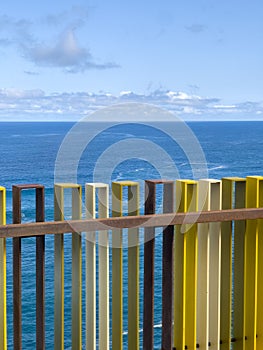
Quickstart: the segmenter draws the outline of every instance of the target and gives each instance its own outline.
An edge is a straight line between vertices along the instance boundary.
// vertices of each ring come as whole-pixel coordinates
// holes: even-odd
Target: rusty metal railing
[[[138,305],[139,295],[129,295],[129,313],[134,312],[135,317],[128,324],[128,333],[137,335],[128,341],[130,349],[142,349],[152,350],[154,346],[154,338],[155,240],[155,228],[162,228],[162,325],[161,346],[163,350],[184,349],[262,349],[263,335],[263,278],[260,271],[263,266],[263,177],[248,177],[247,179],[229,178],[218,180],[204,180],[200,181],[182,180],[176,182],[168,180],[149,180],[145,182],[145,215],[122,216],[108,217],[108,197],[105,184],[88,184],[89,200],[96,201],[96,188],[103,189],[104,206],[102,218],[95,219],[95,204],[85,206],[91,208],[89,219],[69,220],[56,216],[56,221],[44,222],[44,187],[40,185],[13,185],[13,224],[5,225],[5,189],[0,186],[0,298],[0,343],[0,349],[7,350],[6,293],[6,257],[5,240],[11,237],[13,241],[13,305],[14,350],[22,349],[22,321],[21,298],[22,294],[21,249],[21,240],[30,237],[36,237],[36,349],[45,349],[45,240],[47,236],[61,237],[65,234],[71,234],[92,233],[93,240],[88,242],[86,253],[88,277],[96,278],[95,261],[103,257],[103,263],[100,267],[99,273],[101,285],[108,289],[109,259],[109,232],[117,232],[119,238],[121,230],[129,229],[130,242],[138,242],[138,228],[144,229],[144,266],[139,270],[139,247],[128,247],[130,263],[129,288],[139,294],[137,270],[143,273],[143,312],[138,314]],[[95,326],[90,330],[89,349],[93,350],[101,343],[106,350],[111,348],[114,331],[120,350],[123,346],[122,332],[113,328],[109,336],[109,300],[102,300],[109,297],[108,290],[100,294],[100,340],[96,340]],[[36,223],[21,223],[21,191],[29,189],[36,191]],[[81,283],[81,243],[79,234],[76,247],[72,250],[72,262],[76,261],[72,273],[72,294],[77,295],[85,285]],[[136,193],[128,192],[129,198],[133,198],[131,214],[137,214],[138,195],[136,183],[127,182],[115,185],[116,198],[115,211],[117,207],[122,211],[123,197],[122,186],[133,186]],[[87,324],[96,323],[96,300],[92,294],[87,300],[86,310],[93,313],[87,319]],[[72,349],[80,350],[83,344],[77,334],[82,332],[80,325],[76,321],[71,325],[77,327],[72,337]],[[98,258],[94,252],[96,241],[95,231],[103,233],[107,250],[100,250]],[[156,189],[159,185],[163,186],[163,214],[156,214]],[[77,303],[72,299],[72,314],[78,322],[81,318],[81,300]],[[59,338],[53,348],[62,350],[64,331],[56,333]],[[143,342],[139,343],[139,327],[140,317],[143,322]],[[117,308],[121,307],[121,297],[115,293],[113,297]],[[122,286],[122,278],[116,265],[115,280]],[[88,287],[89,279],[86,279],[89,293],[97,293],[94,284]],[[122,325],[123,312],[118,309],[118,322]],[[80,206],[77,211],[72,217],[80,217]],[[122,255],[118,255],[118,262],[122,264]],[[75,185],[80,196],[81,191],[79,185]],[[57,212],[63,212],[63,208],[56,208]],[[63,261],[60,265],[64,276]],[[63,183],[63,188],[70,187]],[[75,201],[80,202],[76,196]]]

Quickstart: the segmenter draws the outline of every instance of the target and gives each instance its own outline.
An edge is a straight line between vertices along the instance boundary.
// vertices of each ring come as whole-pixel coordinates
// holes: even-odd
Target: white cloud
[[[17,100],[20,99],[27,99],[27,98],[31,99],[43,97],[45,94],[42,90],[38,89],[32,90],[11,89],[0,89],[0,98],[13,99]]]
[[[120,96],[128,96],[132,94],[132,91],[121,91],[120,94]]]
[[[73,7],[71,12],[67,11],[62,14],[46,16],[44,19],[34,22],[25,19],[17,20],[7,16],[0,16],[0,47],[6,47],[11,46],[16,48],[22,57],[32,62],[38,67],[50,67],[61,68],[68,73],[74,73],[83,72],[89,69],[106,69],[119,67],[119,65],[113,62],[99,62],[95,60],[89,49],[81,46],[78,42],[75,31],[85,24],[87,20],[87,11],[78,7]],[[50,33],[50,39],[44,37],[45,33]],[[25,74],[33,74],[29,71],[26,71]],[[45,30],[46,25],[49,25],[49,29]],[[38,30],[40,25],[40,31]]]
[[[183,107],[183,108],[182,112],[186,114],[194,114],[192,115],[196,114],[200,114],[200,112],[194,108],[192,107],[187,106]]]
[[[219,99],[203,97],[195,95],[190,95],[183,92],[164,91],[158,90],[146,95],[138,94],[131,91],[124,91],[116,95],[102,92],[98,94],[87,92],[65,93],[58,93],[46,94],[41,90],[0,89],[0,120],[77,120],[101,108],[120,103],[127,102],[141,102],[151,104],[171,111],[185,120],[216,120],[249,119],[258,119],[262,118],[263,112],[263,104],[259,102],[246,102],[229,105],[221,103]],[[178,95],[181,98],[173,98]]]
[[[232,109],[236,108],[236,105],[214,105],[214,108],[219,109]]]
[[[72,30],[69,30],[63,34],[58,42],[54,46],[38,45],[29,50],[29,54],[30,58],[36,63],[42,65],[52,65],[65,67],[79,64],[83,60],[91,59],[89,53],[84,49],[79,48],[74,34]]]
[[[94,61],[92,56],[88,50],[80,47],[78,43],[73,29],[69,29],[63,33],[57,42],[53,45],[48,46],[46,45],[37,45],[31,48],[27,48],[27,53],[29,57],[36,65],[41,66],[49,66],[65,68],[70,73],[82,72],[88,69],[105,69],[109,68],[118,67],[118,65],[111,63],[107,63],[99,64]]]
[[[8,103],[0,103],[0,110],[5,110],[14,109],[18,106],[16,104]]]
[[[202,99],[199,96],[195,95],[189,95],[186,93],[179,91],[180,92],[169,91],[165,94],[167,94],[167,96],[173,100],[191,100],[195,99],[197,100]]]

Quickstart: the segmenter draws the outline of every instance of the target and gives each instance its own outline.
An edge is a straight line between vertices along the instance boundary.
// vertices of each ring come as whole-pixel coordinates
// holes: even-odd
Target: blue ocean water
[[[80,158],[77,175],[78,183],[83,184],[94,181],[94,173],[99,162],[96,179],[124,180],[128,179],[140,182],[143,193],[143,180],[157,178],[164,172],[168,178],[193,178],[193,173],[187,156],[179,146],[162,132],[164,124],[158,123],[155,128],[134,124],[122,124],[114,126],[103,126],[104,131],[95,137],[86,148]],[[12,185],[22,183],[42,183],[45,187],[46,220],[53,220],[53,192],[55,161],[61,144],[65,136],[72,128],[73,123],[0,123],[0,185],[7,187],[7,222],[12,223]],[[187,124],[196,136],[204,152],[209,178],[219,178],[233,176],[263,175],[263,122],[194,122]],[[23,349],[35,349],[35,238],[28,238],[23,240],[22,246],[23,262],[22,268],[23,278],[23,295],[22,299],[23,317]],[[46,335],[47,349],[53,349],[53,237],[46,237]],[[66,236],[65,243],[65,348],[70,349],[71,328],[70,317],[71,293],[71,243],[70,236]],[[158,235],[156,245],[156,281],[155,304],[155,343],[156,349],[160,348],[161,320],[161,272],[158,268],[161,263],[161,235]],[[8,239],[7,246],[8,326],[8,343],[11,348],[13,343],[12,326],[12,242]],[[130,158],[132,143],[120,143],[126,139],[135,140],[149,140],[170,156],[170,162],[166,157],[160,158],[161,153],[151,154],[145,149],[144,156]],[[31,191],[25,191],[22,197],[22,217],[24,222],[34,221],[34,197]],[[112,162],[110,154],[103,159],[104,153],[119,142],[122,159]],[[126,280],[124,277],[124,320],[127,319],[127,293]],[[127,322],[124,321],[124,341],[127,341]],[[174,175],[171,161],[176,166],[178,174]],[[161,206],[161,191],[156,195]],[[141,267],[143,264],[143,247],[141,247]],[[168,124],[170,129],[176,128],[176,124]],[[143,213],[143,194],[141,201],[141,210]],[[97,128],[95,124],[89,128]],[[124,253],[124,261],[128,257]],[[85,317],[83,315],[83,330]],[[142,289],[142,278],[140,284]],[[83,268],[83,278],[85,272]]]

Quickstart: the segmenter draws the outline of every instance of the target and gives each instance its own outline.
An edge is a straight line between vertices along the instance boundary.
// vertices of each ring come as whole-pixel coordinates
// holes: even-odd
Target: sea
[[[144,211],[144,180],[160,178],[177,179],[196,179],[202,177],[218,179],[230,176],[245,177],[251,175],[263,175],[263,121],[233,121],[223,122],[190,122],[185,125],[187,133],[178,136],[176,123],[155,123],[150,126],[134,123],[118,123],[114,125],[92,123],[87,127],[93,137],[83,138],[84,147],[73,146],[66,148],[67,144],[71,139],[65,136],[74,134],[73,140],[81,140],[80,131],[74,129],[75,123],[71,122],[4,122],[0,123],[0,185],[7,188],[7,223],[12,223],[12,185],[19,184],[39,183],[45,186],[45,221],[53,221],[53,183],[63,177],[63,182],[70,182],[74,179],[83,186],[88,182],[107,182],[125,180],[139,181],[140,187],[140,213]],[[35,349],[35,238],[24,238],[22,242],[22,304],[23,348],[28,350]],[[53,349],[54,313],[53,295],[54,291],[54,244],[53,237],[49,235],[46,239],[46,289],[45,293],[46,303],[46,349]],[[71,349],[71,244],[70,235],[66,235],[65,240],[65,349]],[[160,349],[161,331],[161,254],[162,236],[157,229],[156,233],[155,320],[155,349]],[[8,347],[13,348],[12,319],[12,239],[7,239],[7,295]],[[34,222],[35,214],[35,200],[33,191],[23,191],[22,200],[22,222]],[[127,264],[124,264],[124,316],[123,333],[124,349],[127,349]],[[162,187],[157,190],[157,212],[162,212]],[[85,348],[85,296],[83,283],[83,348]],[[142,321],[143,297],[143,281],[141,272],[140,283],[140,317]],[[69,200],[65,206],[66,218],[70,218]],[[143,267],[143,244],[140,245],[140,263]],[[124,254],[124,262],[127,262],[127,248]],[[140,232],[140,242],[143,243],[143,232]],[[77,159],[77,167],[72,161],[72,157]],[[85,249],[85,240],[83,240],[83,260]],[[83,263],[83,281],[85,277],[85,267]],[[141,321],[140,339],[142,340],[142,323]],[[59,156],[63,161],[58,163]],[[67,162],[67,154],[71,161]],[[85,210],[83,206],[83,218]]]

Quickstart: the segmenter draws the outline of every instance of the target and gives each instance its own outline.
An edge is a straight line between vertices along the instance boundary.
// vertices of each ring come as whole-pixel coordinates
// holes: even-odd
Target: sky
[[[42,2],[27,0],[10,0],[1,3],[0,16],[0,121],[27,120],[77,120],[99,108],[122,102],[146,102],[170,110],[185,120],[231,120],[244,119],[251,120],[263,118],[263,20],[263,0],[186,0],[140,1],[98,0],[74,2],[69,0],[57,1],[46,0]]]

